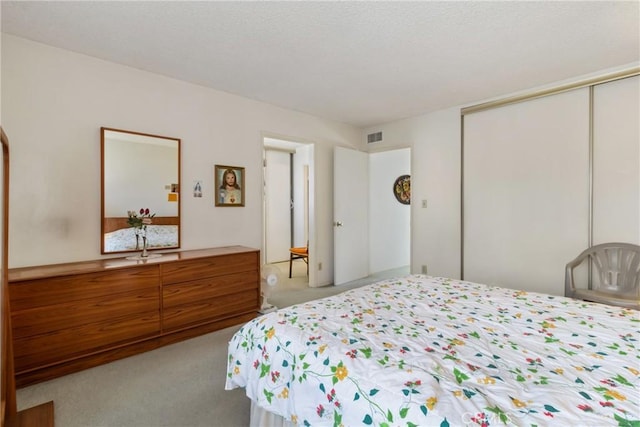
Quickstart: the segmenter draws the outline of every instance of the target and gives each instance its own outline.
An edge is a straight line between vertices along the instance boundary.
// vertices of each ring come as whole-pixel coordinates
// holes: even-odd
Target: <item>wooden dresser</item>
[[[21,387],[98,365],[206,333],[248,321],[256,316],[260,306],[260,258],[258,250],[239,246],[226,247],[170,253],[143,261],[120,258],[23,268],[9,269],[9,290],[15,361],[16,385]]]

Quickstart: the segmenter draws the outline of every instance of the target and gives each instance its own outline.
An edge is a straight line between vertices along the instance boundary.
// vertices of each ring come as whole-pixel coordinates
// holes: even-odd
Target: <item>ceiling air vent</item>
[[[367,135],[367,143],[373,143],[382,141],[382,132],[375,132],[377,133],[372,133]]]

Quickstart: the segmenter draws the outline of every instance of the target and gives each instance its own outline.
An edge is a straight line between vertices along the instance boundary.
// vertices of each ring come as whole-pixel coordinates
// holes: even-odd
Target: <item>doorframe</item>
[[[317,282],[317,269],[313,268],[316,264],[317,255],[316,248],[316,220],[315,203],[316,197],[315,190],[316,168],[315,147],[315,142],[299,138],[266,132],[261,132],[261,142],[263,153],[262,159],[264,160],[264,153],[267,143],[281,144],[285,147],[294,148],[298,146],[310,146],[311,150],[308,168],[308,198],[307,202],[308,216],[308,243],[309,253],[308,260],[309,266],[308,287],[315,287]],[[264,251],[266,246],[265,207],[265,197],[264,190],[265,182],[263,173],[262,178],[261,205],[262,215],[262,238],[261,265],[264,265],[265,261]],[[264,162],[261,167],[264,168]]]

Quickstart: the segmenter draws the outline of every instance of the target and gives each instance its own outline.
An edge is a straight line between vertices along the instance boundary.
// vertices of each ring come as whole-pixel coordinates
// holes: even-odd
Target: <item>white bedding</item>
[[[148,225],[147,230],[148,248],[169,248],[178,246],[178,225]],[[104,238],[104,248],[106,252],[132,250],[136,250],[136,243],[135,228],[131,227],[117,230],[109,233],[105,233]],[[142,250],[142,239],[141,238],[138,249]]]
[[[331,297],[289,307],[259,317],[243,326],[232,338],[229,347],[226,389],[245,387],[248,395],[256,405],[282,417],[294,425],[459,426],[467,425],[576,426],[640,426],[640,312],[549,295],[488,286],[464,281],[415,275],[380,282]]]

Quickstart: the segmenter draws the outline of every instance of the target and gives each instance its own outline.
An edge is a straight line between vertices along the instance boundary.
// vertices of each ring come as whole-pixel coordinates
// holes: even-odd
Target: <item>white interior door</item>
[[[334,151],[334,285],[340,285],[350,281],[365,277],[369,274],[368,197],[368,185],[369,181],[368,172],[368,154],[350,149],[340,147],[336,147]]]
[[[291,193],[290,170],[290,153],[274,150],[265,150],[265,157],[265,234],[265,263],[272,263],[285,261],[289,260],[289,249],[291,245]]]

